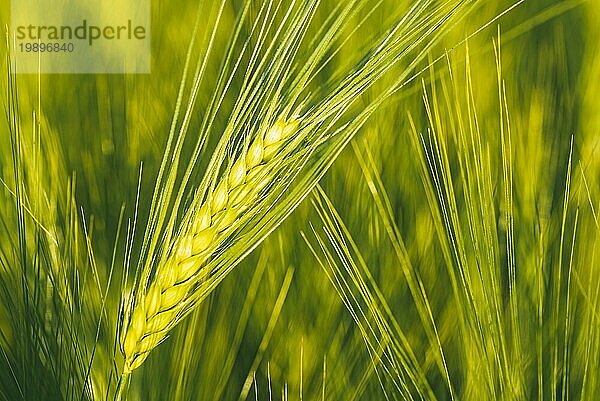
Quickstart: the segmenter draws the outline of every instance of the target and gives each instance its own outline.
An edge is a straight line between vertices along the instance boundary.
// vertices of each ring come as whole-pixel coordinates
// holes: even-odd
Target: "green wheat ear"
[[[233,163],[231,168],[220,179],[210,197],[203,202],[185,229],[174,239],[166,257],[158,266],[155,274],[146,291],[142,291],[135,303],[128,323],[121,335],[121,349],[125,359],[124,374],[128,374],[143,363],[151,350],[165,339],[170,329],[178,322],[188,299],[193,296],[195,284],[202,281],[208,273],[203,267],[216,248],[228,235],[229,231],[241,214],[257,205],[258,194],[274,179],[271,173],[275,166],[273,159],[281,150],[285,142],[297,132],[299,122],[295,119],[288,120],[280,119],[262,135],[258,135],[250,146]]]

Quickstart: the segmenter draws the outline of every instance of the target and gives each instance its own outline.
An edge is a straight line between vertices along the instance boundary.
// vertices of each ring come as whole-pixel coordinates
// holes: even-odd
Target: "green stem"
[[[118,381],[114,401],[125,401],[126,398],[125,395],[128,386],[129,380],[130,372],[123,372]]]

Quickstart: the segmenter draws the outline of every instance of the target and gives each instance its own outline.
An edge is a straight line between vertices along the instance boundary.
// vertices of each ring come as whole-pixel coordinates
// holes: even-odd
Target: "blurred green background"
[[[159,346],[133,375],[127,400],[374,400],[399,399],[514,400],[598,399],[600,395],[600,260],[598,255],[600,194],[600,4],[596,1],[526,0],[482,30],[477,31],[516,2],[507,0],[485,0],[444,34],[409,82],[373,114],[308,198]],[[147,75],[9,75],[7,57],[2,57],[2,100],[6,117],[0,120],[0,348],[0,400],[112,399],[121,360],[115,341],[128,224],[135,217],[139,181],[138,222],[134,238],[141,238],[174,109],[185,57],[198,9],[202,14],[199,37],[211,29],[216,2],[152,0],[152,73]],[[368,20],[314,80],[317,88],[369,49],[370,38],[382,32],[410,6],[411,1],[382,0]],[[228,0],[216,38],[216,51],[208,64],[195,109],[201,116],[218,76],[222,54],[243,2]],[[359,108],[385,90],[404,67],[400,64],[356,100]],[[312,37],[338,4],[333,0],[321,1],[306,35]],[[9,24],[9,3],[0,6],[2,25]],[[28,203],[24,209],[15,200],[20,190]],[[225,98],[225,109],[235,102],[235,90]],[[217,118],[216,128],[226,125],[225,113]],[[199,126],[199,117],[194,117],[190,132]],[[8,53],[4,40],[0,54]],[[134,244],[133,261],[140,245]]]

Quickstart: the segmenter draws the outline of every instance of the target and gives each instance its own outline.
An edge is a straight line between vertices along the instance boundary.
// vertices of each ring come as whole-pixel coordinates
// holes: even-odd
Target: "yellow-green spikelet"
[[[156,274],[145,294],[137,299],[127,326],[122,336],[122,349],[125,360],[124,373],[128,373],[140,366],[146,358],[149,352],[161,342],[173,326],[182,305],[188,295],[193,283],[202,275],[201,267],[210,257],[217,242],[217,236],[237,220],[241,213],[251,207],[258,193],[269,183],[268,162],[277,154],[285,140],[297,131],[298,120],[285,121],[279,120],[263,135],[259,135],[248,148],[247,152],[236,160],[226,176],[222,177],[212,194],[199,208],[188,231],[174,242],[168,257],[157,269]]]

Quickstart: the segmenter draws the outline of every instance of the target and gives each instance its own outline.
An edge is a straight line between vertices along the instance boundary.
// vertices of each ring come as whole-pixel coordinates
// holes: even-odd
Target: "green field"
[[[14,59],[10,2],[0,6],[4,37],[0,44],[0,100],[4,113],[0,121],[0,401],[92,400],[141,401],[295,400],[299,401],[472,400],[599,400],[600,388],[600,1],[590,0],[152,0],[150,73],[24,74]],[[111,13],[122,16],[129,12],[125,2]]]

